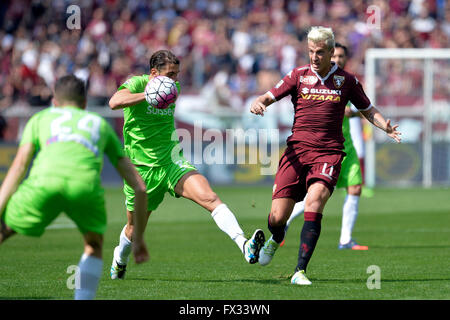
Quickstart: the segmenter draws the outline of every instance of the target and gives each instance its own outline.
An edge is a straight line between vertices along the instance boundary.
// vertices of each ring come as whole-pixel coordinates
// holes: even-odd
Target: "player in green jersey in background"
[[[252,264],[257,262],[259,251],[264,242],[264,233],[259,228],[248,241],[233,214],[229,209],[212,190],[206,178],[197,171],[195,167],[184,158],[175,129],[174,118],[175,104],[170,105],[167,109],[157,109],[151,106],[145,99],[144,91],[149,80],[157,76],[166,76],[176,81],[179,89],[177,78],[180,71],[180,61],[173,53],[167,50],[161,50],[154,53],[150,59],[150,74],[132,77],[119,87],[117,91],[108,102],[112,110],[123,109],[124,115],[124,122],[123,131],[125,152],[129,157],[146,183],[148,198],[148,217],[159,205],[162,201],[166,192],[175,197],[182,197],[192,200],[210,212],[218,227],[223,231],[235,242],[247,261]],[[135,208],[134,192],[125,181],[124,188],[126,199],[127,223],[120,234],[119,245],[115,248],[111,271],[111,279],[124,279],[130,251],[134,226],[133,215]]]
[[[349,117],[358,116],[359,112],[355,112],[347,105],[345,112],[342,129],[345,140],[344,145],[344,151],[346,155],[342,162],[340,174],[335,188],[346,188],[347,192],[343,207],[343,211],[340,240],[339,241],[338,249],[368,250],[368,246],[359,245],[352,237],[352,233],[358,213],[359,204],[362,188],[362,177],[359,159],[351,138]],[[348,48],[336,42],[334,54],[332,60],[337,63],[340,68],[344,69],[348,58]],[[304,212],[305,201],[304,200],[295,204],[291,215],[286,224],[286,232],[294,219]]]
[[[86,111],[86,92],[84,82],[71,74],[56,81],[53,103],[54,107],[47,108],[33,115],[25,127],[16,156],[0,189],[0,243],[16,233],[39,237],[44,233],[45,228],[63,211],[74,221],[84,238],[84,252],[79,263],[79,288],[75,288],[75,299],[94,299],[102,270],[102,251],[103,235],[106,229],[106,215],[104,197],[100,174],[103,164],[103,157],[105,153],[119,173],[135,192],[135,217],[136,223],[133,252],[137,263],[145,262],[149,257],[143,238],[144,224],[147,208],[147,200],[144,183],[135,168],[123,153],[122,144],[110,125],[97,114]],[[32,167],[27,179],[20,183],[27,173],[32,159],[36,154]]]

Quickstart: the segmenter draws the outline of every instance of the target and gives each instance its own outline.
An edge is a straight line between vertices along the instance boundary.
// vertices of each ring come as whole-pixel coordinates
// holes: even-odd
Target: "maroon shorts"
[[[341,168],[341,163],[345,154],[340,151],[321,151],[302,148],[293,144],[289,144],[280,160],[274,183],[272,199],[283,198],[290,198],[297,202],[302,201],[306,194],[309,187],[312,183],[317,182],[324,184],[329,190],[331,195],[334,190]]]

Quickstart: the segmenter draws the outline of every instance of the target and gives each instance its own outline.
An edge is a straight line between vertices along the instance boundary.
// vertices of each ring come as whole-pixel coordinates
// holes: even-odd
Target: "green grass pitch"
[[[106,193],[108,212],[108,229],[104,241],[104,270],[96,299],[223,300],[291,300],[356,299],[369,300],[450,299],[450,192],[449,188],[429,189],[376,189],[373,198],[361,197],[360,212],[353,235],[361,244],[371,246],[369,251],[337,251],[344,191],[338,189],[325,207],[321,236],[308,268],[308,276],[313,283],[310,287],[291,286],[289,279],[296,264],[302,218],[294,222],[289,231],[284,247],[280,248],[271,264],[265,267],[247,264],[237,247],[226,234],[218,229],[206,210],[185,199],[175,199],[167,194],[164,203],[151,215],[146,234],[146,238],[151,257],[150,261],[139,266],[130,261],[126,281],[111,281],[109,275],[113,249],[118,241],[119,234],[125,222],[124,197],[120,188],[107,188]],[[65,216],[60,216],[40,239],[16,235],[0,246],[0,299],[73,299],[73,291],[66,286],[71,274],[66,272],[69,266],[77,265],[82,251],[82,237]],[[268,237],[267,218],[271,201],[271,186],[256,187],[214,187],[217,193],[236,215],[240,224],[249,237],[256,228],[262,228]],[[372,273],[367,272],[368,266],[379,266],[381,289],[368,289],[367,282]]]

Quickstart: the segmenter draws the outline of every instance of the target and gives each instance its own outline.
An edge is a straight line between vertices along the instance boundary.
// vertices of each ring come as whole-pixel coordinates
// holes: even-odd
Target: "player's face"
[[[325,42],[314,43],[314,42],[308,40],[308,45],[310,62],[312,69],[321,76],[325,76],[328,72],[331,65],[331,58],[333,55],[334,51],[333,47],[330,51]]]
[[[179,66],[180,65],[174,64],[166,64],[159,70],[155,69],[157,68],[152,68],[150,73],[150,77],[152,78],[158,76],[166,76],[170,78],[175,81],[177,81],[178,75],[180,71]]]
[[[339,47],[336,47],[334,51],[334,56],[333,54],[332,61],[334,61],[340,68],[344,69],[345,66],[347,61],[347,57],[343,48]]]

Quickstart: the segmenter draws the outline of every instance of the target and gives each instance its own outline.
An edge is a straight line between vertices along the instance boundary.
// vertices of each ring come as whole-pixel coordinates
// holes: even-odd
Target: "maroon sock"
[[[280,226],[272,226],[270,222],[270,215],[269,213],[268,222],[268,228],[272,235],[273,240],[277,242],[277,243],[281,243],[283,241],[285,234],[285,230],[286,224],[284,224]]]
[[[305,272],[308,264],[310,260],[320,235],[322,214],[315,212],[304,212],[304,219],[305,221],[301,233],[300,241],[301,240],[298,257],[298,263],[295,271],[304,270]]]

